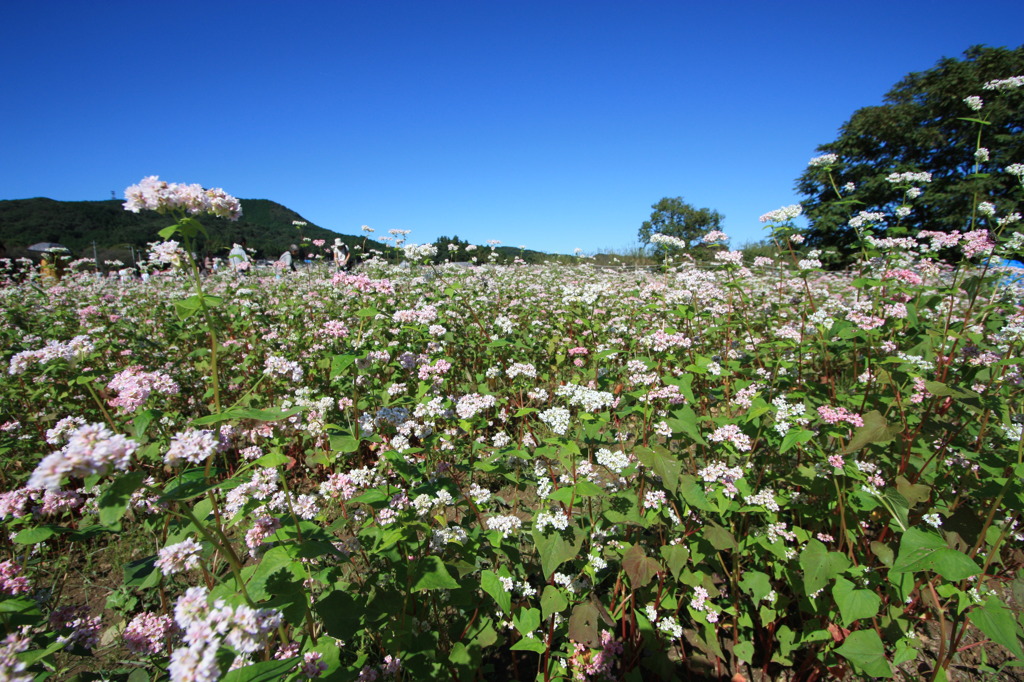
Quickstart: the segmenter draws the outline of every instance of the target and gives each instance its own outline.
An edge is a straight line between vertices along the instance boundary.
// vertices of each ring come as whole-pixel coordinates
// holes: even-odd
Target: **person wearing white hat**
[[[334,262],[339,271],[345,271],[351,268],[351,254],[346,244],[339,238],[335,238],[333,247],[332,247]]]

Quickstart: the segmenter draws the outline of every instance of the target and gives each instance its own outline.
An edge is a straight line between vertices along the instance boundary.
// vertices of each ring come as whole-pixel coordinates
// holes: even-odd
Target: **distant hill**
[[[11,255],[16,255],[31,244],[44,241],[62,243],[77,257],[92,256],[94,241],[101,260],[117,258],[127,263],[132,249],[144,249],[149,242],[158,241],[157,231],[173,223],[168,216],[146,211],[135,214],[124,210],[121,200],[89,201],[58,201],[46,198],[0,200],[0,238]],[[199,219],[211,235],[204,248],[215,255],[225,255],[233,243],[246,239],[248,247],[257,249],[257,257],[276,259],[289,245],[300,241],[300,231],[292,223],[296,221],[308,222],[301,230],[301,235],[313,239],[326,239],[330,245],[337,236],[351,247],[364,242],[363,235],[344,235],[315,225],[291,209],[268,199],[242,199],[243,218],[236,222],[205,216]],[[374,240],[366,240],[366,249],[385,249],[382,244]]]

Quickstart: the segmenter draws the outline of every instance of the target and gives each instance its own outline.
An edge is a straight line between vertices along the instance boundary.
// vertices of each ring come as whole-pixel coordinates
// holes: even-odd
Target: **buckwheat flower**
[[[976,112],[980,111],[983,107],[984,103],[982,98],[978,96],[969,96],[963,99],[963,101],[971,110]]]
[[[775,499],[774,492],[771,488],[765,488],[754,495],[745,497],[745,504],[753,506],[762,506],[770,511],[777,512],[781,509]]]
[[[735,424],[726,424],[713,432],[709,437],[710,441],[717,442],[729,441],[740,451],[745,452],[751,450],[751,443],[750,438],[741,432],[739,426]]]
[[[838,160],[838,155],[833,153],[829,153],[811,158],[808,163],[808,167],[827,167],[835,164]]]
[[[265,361],[264,375],[279,376],[287,378],[296,383],[302,380],[304,372],[298,362],[290,361],[282,357],[276,356],[269,356]]]
[[[536,517],[534,521],[534,529],[544,532],[549,526],[559,531],[567,529],[569,525],[569,519],[563,510],[558,510],[553,513],[546,511],[541,511]]]
[[[40,489],[55,490],[60,487],[65,476],[81,478],[96,474],[104,475],[114,469],[126,470],[130,464],[132,457],[139,445],[133,440],[112,432],[104,424],[94,423],[78,427],[71,435],[66,446],[62,450],[50,454],[42,460],[29,478],[26,487]]]
[[[118,396],[107,401],[109,405],[122,409],[122,413],[133,413],[143,404],[153,392],[169,395],[177,394],[179,390],[179,385],[164,372],[144,372],[140,366],[132,366],[118,373],[107,385],[111,390],[118,392]]]
[[[507,538],[520,529],[522,525],[522,520],[513,515],[507,515],[505,516],[496,516],[487,518],[486,525],[489,530],[496,530],[502,533],[503,537]]]
[[[988,149],[984,147],[979,147],[974,154],[975,161],[979,163],[983,163],[989,161],[990,157],[990,153]]]
[[[856,184],[853,182],[849,182],[843,185],[843,191],[849,193],[856,191]]]
[[[88,616],[88,607],[82,605],[61,607],[52,612],[49,619],[50,629],[66,632],[57,637],[57,642],[63,644],[67,648],[79,648],[91,650],[99,646],[100,642],[100,632],[102,625],[100,616]]]
[[[1024,164],[1020,163],[1015,163],[1007,166],[1004,170],[1009,174],[1017,176],[1019,179],[1024,180]]]
[[[928,524],[934,528],[938,528],[942,526],[942,520],[941,516],[937,513],[932,513],[923,515],[922,519]]]
[[[848,221],[849,226],[856,229],[868,224],[873,224],[881,222],[885,220],[885,214],[880,212],[873,212],[861,211],[858,215]]]
[[[322,656],[321,652],[311,651],[303,654],[303,663],[300,670],[303,675],[310,679],[319,678],[329,667],[328,663],[322,660]]]
[[[763,223],[782,223],[793,219],[802,214],[802,207],[799,203],[774,210],[760,216],[759,221]]]
[[[0,593],[12,596],[23,594],[31,590],[31,584],[27,577],[22,574],[22,567],[14,562],[7,560],[0,563]]]
[[[674,616],[666,616],[659,621],[658,626],[659,630],[668,635],[674,639],[680,639],[683,635],[683,629]]]
[[[728,241],[729,237],[724,232],[717,230],[713,230],[702,236],[701,241],[705,244],[713,244],[721,242]]]
[[[701,586],[696,586],[694,589],[694,595],[689,603],[690,607],[697,611],[704,611],[707,607],[707,602],[709,594],[705,588]]]
[[[978,213],[985,216],[991,216],[995,214],[996,210],[995,205],[990,202],[980,202],[977,207]]]
[[[126,627],[122,635],[127,649],[132,653],[146,655],[158,655],[164,652],[173,637],[180,633],[180,629],[170,616],[156,614],[148,612],[144,612],[135,616]]]
[[[158,558],[155,565],[163,575],[168,576],[195,568],[199,562],[202,545],[193,538],[188,538],[182,542],[162,548],[158,552]]]
[[[929,172],[895,172],[888,175],[885,179],[890,183],[896,185],[903,185],[924,183],[930,183],[933,175]]]
[[[57,422],[53,427],[47,430],[46,435],[46,442],[52,445],[57,446],[61,445],[76,429],[86,423],[85,419],[78,417],[65,417]]]
[[[165,460],[169,465],[174,466],[180,464],[183,460],[196,465],[203,463],[219,449],[220,445],[219,439],[216,433],[210,430],[199,430],[190,428],[185,431],[175,434],[172,438]]]
[[[666,496],[664,491],[658,490],[650,490],[645,493],[643,505],[644,509],[650,509],[659,510],[666,502]]]
[[[1011,78],[990,80],[983,85],[983,89],[987,90],[1004,91],[1012,90],[1024,87],[1024,76],[1009,77]]]
[[[569,427],[571,414],[567,409],[557,407],[553,407],[538,414],[542,422],[548,425],[554,433],[561,435],[565,435]]]

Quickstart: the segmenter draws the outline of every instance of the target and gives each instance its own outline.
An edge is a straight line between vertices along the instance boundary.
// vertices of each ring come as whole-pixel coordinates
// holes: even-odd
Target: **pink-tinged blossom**
[[[965,257],[969,258],[990,253],[994,249],[995,245],[989,237],[988,230],[983,229],[967,232],[962,235],[964,241],[962,247]]]
[[[834,408],[830,406],[821,406],[816,409],[820,417],[829,424],[836,424],[844,422],[856,427],[862,427],[864,424],[862,417],[844,407]]]
[[[193,538],[188,538],[182,542],[161,548],[158,553],[158,558],[155,565],[163,575],[168,576],[195,568],[199,563],[202,545]]]
[[[52,490],[58,489],[66,476],[81,478],[96,474],[105,475],[114,469],[125,470],[130,464],[132,456],[139,446],[136,442],[119,434],[115,434],[102,424],[95,423],[80,426],[72,433],[66,446],[59,451],[52,453],[43,459],[29,478],[25,487]]]
[[[61,607],[53,611],[48,619],[51,629],[62,633],[56,639],[67,648],[77,648],[92,650],[99,646],[102,623],[99,616],[89,616],[88,608],[83,605]]]
[[[0,643],[0,679],[10,682],[32,682],[35,678],[34,674],[20,675],[27,669],[27,664],[18,658],[18,654],[27,651],[31,644],[31,639],[26,633],[12,632],[5,637]]]
[[[716,442],[729,441],[738,450],[742,452],[750,451],[751,447],[751,442],[749,437],[742,433],[738,425],[734,424],[727,424],[718,428],[709,436],[709,440]]]
[[[96,347],[87,335],[79,335],[66,342],[52,340],[47,342],[43,348],[36,350],[28,350],[17,353],[11,358],[8,371],[9,375],[17,375],[23,373],[33,364],[46,364],[54,360],[61,359],[69,362],[79,359],[92,352]]]
[[[911,270],[905,269],[894,269],[886,271],[882,276],[889,279],[896,279],[911,285],[921,285],[924,279],[917,273]]]
[[[215,432],[208,430],[201,430],[189,428],[185,431],[177,433],[173,436],[167,453],[164,460],[172,466],[178,465],[183,461],[198,465],[204,462],[220,448],[220,440]]]
[[[246,545],[249,549],[255,549],[265,542],[266,538],[273,534],[277,529],[281,528],[281,523],[276,517],[270,516],[262,516],[256,520],[251,528],[247,531],[245,539]]]
[[[0,563],[0,593],[13,596],[26,593],[31,590],[31,583],[27,577],[22,574],[22,567],[12,561],[7,560]]]
[[[122,636],[128,651],[136,654],[147,655],[158,655],[164,652],[173,639],[180,633],[180,629],[170,616],[156,614],[148,612],[144,612],[135,616],[127,626]]]
[[[133,366],[118,373],[108,384],[108,388],[118,393],[117,397],[110,399],[107,404],[121,409],[123,413],[131,413],[136,411],[148,398],[154,392],[170,396],[179,393],[179,386],[164,372],[144,372],[141,367]]]
[[[148,176],[137,184],[129,187],[125,190],[124,209],[138,214],[142,210],[151,210],[163,213],[180,210],[194,215],[207,213],[230,220],[237,220],[242,215],[242,209],[239,201],[218,188],[204,189],[198,184],[187,185],[178,183],[169,183],[159,180],[158,176]]]

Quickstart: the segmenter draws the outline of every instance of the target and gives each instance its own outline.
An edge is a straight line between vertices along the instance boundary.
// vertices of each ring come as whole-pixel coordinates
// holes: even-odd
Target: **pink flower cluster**
[[[109,405],[120,408],[125,413],[131,413],[137,410],[148,398],[154,391],[167,395],[177,394],[179,390],[179,385],[166,374],[161,372],[144,372],[140,366],[132,366],[120,372],[109,382],[107,386],[118,393],[118,397],[108,400]]]
[[[95,346],[87,335],[79,335],[66,342],[56,341],[49,341],[42,349],[22,351],[11,357],[8,373],[12,375],[22,374],[34,362],[38,364],[44,364],[56,359],[61,359],[69,361],[79,358],[93,351]]]
[[[600,637],[601,650],[593,651],[579,643],[574,643],[574,653],[570,660],[570,664],[574,672],[574,680],[586,680],[592,677],[613,679],[613,669],[617,662],[617,657],[623,653],[623,644],[615,640],[613,634],[608,631],[602,631]]]
[[[830,406],[821,406],[816,409],[820,417],[829,424],[836,424],[844,422],[856,427],[860,427],[864,425],[862,417],[858,414],[854,413],[843,407],[834,408]]]
[[[27,593],[31,588],[31,583],[21,572],[23,567],[9,560],[0,562],[0,593],[11,595],[17,595]]]
[[[158,615],[148,612],[144,612],[135,616],[127,626],[122,636],[129,651],[136,654],[151,655],[159,655],[171,641],[180,633],[180,629],[171,617]]]
[[[240,201],[218,188],[208,190],[197,184],[170,183],[159,180],[158,176],[148,176],[139,183],[128,187],[125,191],[126,200],[123,205],[125,209],[137,214],[142,210],[151,210],[163,213],[178,211],[184,211],[190,214],[209,214],[235,221],[243,215]]]
[[[42,460],[29,478],[26,487],[50,490],[55,490],[60,487],[65,476],[84,478],[88,475],[109,473],[113,469],[124,470],[128,468],[132,456],[139,446],[136,442],[119,434],[115,434],[102,424],[96,423],[81,426],[72,433],[66,446],[60,450],[49,455]]]
[[[51,613],[49,620],[50,627],[55,630],[68,632],[57,637],[57,641],[69,648],[80,648],[90,650],[96,648],[100,643],[101,620],[99,616],[89,616],[87,607],[83,605],[62,607],[55,610]]]

